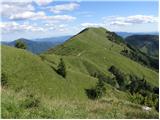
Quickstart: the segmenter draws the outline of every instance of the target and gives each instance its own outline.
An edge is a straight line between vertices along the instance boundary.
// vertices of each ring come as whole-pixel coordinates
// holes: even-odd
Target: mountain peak
[[[23,42],[28,41],[30,40],[24,38],[20,38],[14,41],[25,41]]]
[[[87,31],[100,31],[104,32],[109,31],[105,28],[101,27],[88,27],[84,29],[80,32],[79,33],[79,34]]]
[[[92,30],[97,30],[108,31],[106,28],[102,27],[89,27],[85,29]]]

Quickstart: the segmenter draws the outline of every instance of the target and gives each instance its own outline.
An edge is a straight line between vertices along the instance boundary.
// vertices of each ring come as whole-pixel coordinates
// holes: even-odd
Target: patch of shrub
[[[3,87],[8,85],[8,80],[7,76],[3,73],[1,75],[1,86]]]
[[[117,44],[124,44],[125,43],[122,37],[118,35],[114,32],[110,32],[109,31],[105,32],[109,34],[107,36],[108,40],[109,40]]]
[[[58,65],[56,72],[60,75],[65,78],[66,76],[66,67],[64,62],[62,58],[61,57],[60,62]]]
[[[99,80],[95,88],[87,89],[86,88],[86,93],[88,97],[88,98],[93,99],[98,99],[105,95],[106,91],[105,84],[105,82],[101,80]]]
[[[23,49],[27,49],[27,45],[25,44],[26,43],[21,40],[17,40],[15,46],[17,48]]]
[[[119,88],[119,86],[115,78],[110,78],[112,77],[107,76],[104,74],[100,72],[93,72],[95,73],[91,74],[91,76],[99,79],[99,80],[109,84],[117,88]]]
[[[131,59],[144,65],[148,67],[153,68],[157,70],[159,69],[159,60],[151,57],[147,55],[144,53],[143,53],[137,49],[133,47],[130,46],[130,45],[126,45],[132,50],[127,50],[125,49],[121,51],[121,54]]]
[[[154,87],[148,83],[145,79],[145,77],[141,78],[138,77],[134,75],[129,75],[129,78],[126,77],[124,73],[119,70],[119,69],[114,66],[111,66],[109,69],[110,72],[115,75],[116,80],[120,87],[120,90],[129,91],[131,94],[130,100],[135,103],[149,106],[150,107],[156,107],[154,108],[158,110],[157,104],[158,105],[159,103],[159,89],[158,87]],[[129,82],[125,82],[127,81],[128,78],[129,80]]]
[[[121,90],[125,90],[125,88],[127,80],[126,75],[113,65],[109,68],[109,71],[114,75],[117,82]]]
[[[127,84],[127,89],[129,90],[131,94],[135,93],[139,93],[144,96],[147,96],[148,93],[146,92],[153,92],[153,87],[148,83],[147,82],[143,77],[142,79],[134,75],[130,75],[130,78],[131,82],[128,86]]]
[[[150,95],[144,97],[144,96],[138,93],[134,93],[134,94],[130,96],[130,101],[137,104],[146,105],[146,106],[153,107],[157,110],[160,108],[157,109],[157,105],[159,104],[158,96],[154,96],[156,95],[150,93]]]
[[[117,88],[118,88],[119,84],[118,86],[117,82],[115,78],[111,78],[111,77],[100,74],[98,74],[97,77],[99,80],[107,83]]]
[[[138,104],[146,105],[150,107],[156,107],[154,108],[158,110],[157,108],[157,104],[159,104],[159,95],[154,92],[155,88],[157,91],[157,87],[154,87],[154,88],[148,83],[147,82],[144,78],[141,79],[136,76],[132,75],[130,75],[131,82],[128,86],[127,84],[127,88],[132,95],[131,98],[132,100],[131,101]]]
[[[23,101],[22,106],[26,108],[36,108],[40,106],[40,102],[39,98],[34,96],[34,95],[31,94],[26,96],[28,97]]]
[[[154,87],[153,90],[153,91],[155,94],[159,94],[159,88],[158,87]]]
[[[158,100],[155,107],[158,112],[159,112],[159,102]]]
[[[159,114],[155,112],[149,111],[148,112],[144,111],[138,111],[140,110],[136,111],[128,111],[126,112],[126,116],[127,118],[125,119],[158,119],[159,118]]]

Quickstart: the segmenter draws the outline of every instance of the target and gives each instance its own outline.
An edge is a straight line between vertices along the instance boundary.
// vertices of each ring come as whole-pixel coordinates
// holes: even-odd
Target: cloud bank
[[[127,17],[119,16],[114,16],[103,18],[106,22],[107,23],[111,24],[109,25],[120,26],[126,26],[136,24],[152,23],[154,23],[158,22],[158,17],[145,15],[135,15],[131,16],[125,16]]]

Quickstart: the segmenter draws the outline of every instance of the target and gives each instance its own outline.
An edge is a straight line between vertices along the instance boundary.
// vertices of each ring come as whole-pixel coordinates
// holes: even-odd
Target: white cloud
[[[57,14],[62,12],[65,11],[72,11],[78,7],[79,7],[79,4],[75,3],[66,3],[68,4],[63,4],[54,6],[52,7],[48,7],[50,8],[50,12],[51,10],[52,12]]]
[[[8,16],[19,13],[26,11],[34,11],[35,10],[33,6],[29,3],[23,2],[25,3],[16,2],[18,3],[8,3],[10,2],[6,3],[7,2],[1,4],[1,10],[0,11],[2,16]]]
[[[28,31],[31,32],[35,32],[44,31],[44,28],[40,27],[41,26],[31,25],[27,23],[28,24],[24,24],[26,23],[20,24],[16,22],[1,22],[0,24],[0,28],[2,32],[3,35],[3,33],[7,33],[22,32]]]
[[[32,19],[36,19],[45,17],[45,13],[43,12],[36,12],[38,13],[30,11],[25,11],[27,12],[24,12],[16,14],[11,15],[10,18],[12,20],[19,20]]]
[[[106,24],[110,23],[109,24],[109,25],[122,26],[124,26],[136,24],[150,23],[154,23],[158,22],[158,17],[153,16],[141,15],[134,15],[132,16],[121,17],[117,16],[113,16],[105,18],[104,19]]]
[[[0,28],[2,35],[5,34],[6,34],[22,33],[22,34],[26,32],[27,32],[31,34],[33,33],[31,32],[37,33],[41,32],[45,33],[53,31],[60,32],[64,32],[62,33],[66,32],[66,34],[69,30],[68,31],[68,26],[67,24],[63,24],[59,23],[60,24],[55,23],[57,24],[52,23],[40,24],[42,25],[38,24],[29,22],[28,21],[23,23],[13,22],[14,21],[10,22],[0,22]]]
[[[123,21],[113,21],[109,24],[111,25],[120,26],[124,26],[131,25],[131,23],[127,23]]]
[[[65,22],[71,21],[76,19],[77,18],[69,15],[56,15],[54,16],[46,16],[43,18],[41,19],[47,20],[51,22],[58,22],[65,21],[63,22],[67,21]]]
[[[136,23],[135,24],[147,23],[151,23],[158,22],[158,18],[153,16],[137,15],[133,16],[128,16],[126,20],[125,21],[129,23],[134,23],[132,24]]]
[[[50,3],[54,1],[52,0],[33,0],[34,2],[40,6],[49,4]]]
[[[1,4],[1,7],[0,12],[3,18],[4,17],[10,17],[12,15],[28,11],[34,11],[35,9],[32,4],[25,2],[21,3],[23,2],[11,2],[13,3],[9,2],[5,2]]]
[[[19,20],[45,20],[47,22],[52,22],[54,23],[63,22],[67,21],[65,22],[71,21],[76,19],[77,18],[69,15],[54,15],[50,16],[46,15],[47,14],[43,11],[40,11],[36,12],[34,7],[32,3],[33,0],[29,2],[3,2],[1,6],[2,8],[0,12],[1,12],[2,18],[6,18],[10,20],[16,21]],[[43,3],[44,1],[48,3],[52,1],[50,0],[36,0],[36,2],[41,2]],[[72,9],[73,9],[74,4],[71,4],[70,2],[69,8]],[[43,22],[45,21],[41,21]]]
[[[42,22],[51,22],[55,23],[62,22],[67,22],[72,21],[76,19],[77,18],[69,15],[60,15],[48,16],[42,11],[38,12],[26,11],[27,12],[23,12],[16,14],[11,15],[9,19],[14,20],[27,20],[25,19],[29,20],[27,19],[32,20],[46,20],[44,21]]]
[[[55,23],[64,22],[68,22],[72,21],[76,19],[77,18],[69,15],[59,15],[49,16],[41,14],[41,15],[38,16],[38,15],[30,19],[35,20],[45,20],[42,22]]]
[[[2,3],[6,3],[4,2],[11,3],[27,3],[25,2],[30,3],[35,2],[36,4],[40,6],[49,4],[50,3],[54,1],[52,0],[1,0]]]
[[[98,23],[82,23],[81,26],[84,27],[104,27],[105,25],[106,24]]]

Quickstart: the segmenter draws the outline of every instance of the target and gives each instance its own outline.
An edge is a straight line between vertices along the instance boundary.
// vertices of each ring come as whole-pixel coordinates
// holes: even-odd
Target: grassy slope
[[[113,98],[112,97],[108,98],[103,98],[100,100],[93,101],[91,100],[82,101],[76,100],[58,100],[45,97],[40,97],[37,99],[41,101],[40,102],[37,107],[33,107],[27,108],[25,106],[28,101],[29,101],[26,95],[29,94],[24,91],[18,92],[18,93],[8,89],[2,89],[2,118],[19,118],[24,119],[28,118],[29,119],[33,118],[35,119],[40,118],[38,119],[45,118],[56,118],[61,119],[66,118],[64,119],[71,118],[92,118],[107,119],[116,118],[120,119],[121,117],[122,119],[129,118],[127,119],[136,118],[144,118],[157,118],[158,120],[158,113],[154,110],[148,111],[142,110],[141,106],[139,105],[134,104],[130,102]]]
[[[97,80],[89,75],[88,71],[83,63],[85,62],[80,59],[75,57],[63,57],[67,67],[67,76],[65,79],[57,74],[52,68],[57,66],[61,57],[53,54],[51,55],[41,55],[45,57],[45,60],[43,60],[39,57],[28,52],[24,50],[6,46],[2,46],[2,73],[5,73],[8,78],[9,87],[18,92],[19,91],[24,90],[29,92],[30,93],[35,92],[36,94],[40,93],[39,95],[45,96],[49,96],[50,98],[59,99],[69,100],[72,99],[84,100],[88,99],[85,93],[85,89],[89,88],[94,87]],[[106,95],[108,96],[112,96],[111,94],[115,92],[115,93],[119,94],[119,92],[111,87],[110,88],[109,86],[108,91],[113,91]],[[122,95],[121,99],[123,99],[124,93],[126,97],[126,93],[120,92],[123,93],[118,96],[113,96],[114,97],[119,97]],[[100,69],[95,64],[94,68]]]
[[[142,72],[144,74],[149,82],[155,85],[158,83],[158,74],[155,72],[119,54],[123,47],[119,45],[113,43],[104,38],[106,34],[104,29],[90,29],[89,31],[81,33],[65,43],[65,44],[49,51],[47,54],[42,54],[41,57],[32,54],[24,50],[14,48],[5,46],[2,46],[2,72],[8,76],[8,80],[9,84],[8,88],[2,90],[2,118],[14,118],[18,116],[18,118],[86,118],[150,118],[154,118],[158,116],[157,112],[153,111],[146,114],[146,112],[141,110],[141,106],[138,106],[128,102],[128,94],[117,90],[109,85],[107,85],[107,93],[105,97],[101,100],[95,101],[89,101],[85,93],[85,89],[93,87],[98,80],[92,77],[88,74],[96,71],[100,71],[107,75],[111,76],[107,69],[113,64],[120,68],[122,70],[127,73],[133,73],[137,75],[142,76]],[[21,102],[26,98],[26,95],[32,93],[40,97],[42,106],[36,108],[26,109],[21,106]],[[56,68],[58,64],[61,57],[63,58],[67,68],[67,75],[66,79],[63,78],[56,73],[53,69],[53,67]],[[113,47],[109,49],[112,45]],[[130,64],[131,66],[126,65]]]
[[[9,82],[9,86],[10,86],[15,89],[19,89],[23,88],[29,89],[29,91],[35,90],[40,93],[50,95],[51,97],[60,98],[70,99],[75,98],[82,99],[86,99],[86,97],[84,91],[85,88],[90,88],[90,87],[95,85],[96,80],[93,78],[84,74],[79,73],[75,71],[71,71],[71,70],[67,71],[67,78],[65,79],[60,76],[47,64],[41,60],[41,58],[28,52],[24,50],[14,48],[5,46],[2,46],[2,72],[6,74],[8,76]],[[82,77],[77,77],[80,76]]]
[[[105,74],[110,75],[109,71],[108,73],[108,69],[111,65],[115,65],[116,66],[124,72],[130,74],[134,74],[142,78],[144,75],[146,79],[146,80],[152,84],[156,86],[158,85],[158,73],[139,64],[140,63],[135,62],[120,54],[120,51],[124,49],[126,46],[122,45],[118,45],[112,42],[107,39],[107,34],[105,29],[101,28],[97,29],[91,28],[75,36],[66,42],[62,45],[58,46],[55,48],[48,51],[49,54],[55,53],[54,54],[62,55],[67,58],[68,57],[73,56],[78,59],[81,59],[81,61],[86,61],[86,60],[91,62],[100,68],[101,71],[105,72]]]

